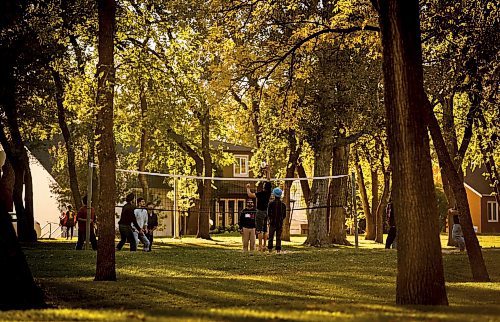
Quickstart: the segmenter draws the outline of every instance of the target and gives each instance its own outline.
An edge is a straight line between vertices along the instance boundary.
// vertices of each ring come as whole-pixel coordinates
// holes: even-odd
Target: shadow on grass
[[[182,318],[200,317],[228,321],[263,321],[272,318],[293,320],[301,314],[307,314],[310,321],[330,319],[338,315],[340,320],[366,313],[368,320],[379,315],[398,319],[408,314],[419,314],[428,319],[434,314],[452,314],[473,317],[473,306],[481,314],[499,315],[500,305],[494,301],[500,297],[498,284],[487,285],[470,283],[468,264],[466,256],[454,255],[445,255],[446,276],[451,307],[395,307],[394,302],[396,271],[396,252],[381,250],[339,248],[313,249],[299,245],[285,246],[289,253],[268,255],[258,254],[251,256],[241,253],[236,242],[231,241],[226,243],[222,240],[221,245],[213,246],[214,242],[200,243],[157,243],[152,253],[122,251],[116,254],[118,282],[93,282],[95,267],[95,252],[73,251],[67,243],[42,243],[26,250],[33,273],[43,284],[52,304],[73,309],[106,309],[118,311],[137,311],[147,315],[160,317],[169,316]],[[500,270],[498,251],[483,251],[493,279],[498,279]],[[478,310],[476,304],[484,304]]]

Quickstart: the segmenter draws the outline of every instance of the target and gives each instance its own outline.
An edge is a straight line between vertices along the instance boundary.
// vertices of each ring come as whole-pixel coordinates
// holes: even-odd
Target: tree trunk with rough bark
[[[82,197],[80,193],[77,173],[76,169],[75,152],[72,137],[66,119],[64,104],[64,87],[59,73],[53,69],[51,69],[52,75],[55,85],[55,90],[58,122],[65,142],[69,180],[71,192],[72,192],[73,202],[75,209],[79,209],[82,205]]]
[[[210,224],[209,224],[211,208],[212,188],[212,183],[210,179],[203,179],[203,195],[200,204],[200,212],[198,218],[198,227],[197,238],[199,238],[211,240],[210,233]],[[202,126],[202,151],[204,167],[204,177],[212,177],[212,160],[210,150],[210,143],[209,145],[210,135],[209,110],[206,106],[206,112],[204,116],[199,119]]]
[[[13,211],[13,192],[15,181],[15,173],[10,162],[7,158],[2,168],[0,182],[0,202],[3,203],[5,209],[9,212]]]
[[[438,157],[438,159],[441,169],[445,174],[452,190],[455,198],[461,226],[463,231],[469,262],[474,280],[479,282],[490,281],[489,275],[484,262],[480,245],[474,230],[465,188],[462,179],[457,171],[449,154],[446,149],[446,145],[437,120],[432,110],[430,103],[426,100],[426,115],[428,119],[428,125]]]
[[[299,157],[301,150],[297,143],[294,131],[290,131],[288,138],[289,145],[289,149],[287,167],[285,177],[288,178],[294,178],[297,161]],[[285,203],[287,211],[286,216],[284,220],[282,234],[281,239],[284,241],[290,241],[291,212],[291,188],[293,184],[293,181],[285,181],[285,184],[283,194],[283,202]]]
[[[385,210],[387,206],[389,194],[390,194],[390,171],[384,171],[384,185],[382,195],[377,206],[376,211],[376,234],[375,243],[383,243],[384,224],[385,220]]]
[[[308,180],[300,180],[301,187],[304,200],[306,205],[310,204],[311,192],[311,191]],[[300,159],[300,157],[297,164],[297,171],[299,178],[307,178],[307,175]]]
[[[496,166],[494,155],[495,155],[494,147],[498,145],[499,139],[496,134],[492,135],[489,140],[483,140],[483,137],[480,132],[478,135],[479,144],[484,163],[488,173],[490,182],[494,189],[495,193],[495,197],[498,204],[500,204],[500,177],[498,169]],[[482,111],[480,110],[478,113],[478,119],[479,123],[483,130],[487,130],[486,120]]]
[[[327,217],[328,195],[328,188],[329,184],[328,180],[320,179],[318,180],[313,180],[311,192],[311,198],[308,207],[314,209],[310,209],[308,217],[308,235],[305,244],[312,246],[319,247],[331,244],[328,234]],[[322,142],[321,146],[314,151],[314,176],[330,176],[331,144],[328,142]]]
[[[141,89],[140,96],[141,120],[140,124],[141,124],[140,154],[138,165],[138,170],[141,172],[145,172],[147,163],[147,155],[149,135],[148,126],[145,124],[147,115],[148,105],[147,101],[146,94],[143,89]],[[143,193],[143,197],[149,202],[149,187],[146,174],[139,174],[138,177]]]
[[[2,263],[2,273],[0,276],[0,280],[3,290],[0,294],[0,310],[41,308],[45,306],[42,291],[35,283],[25,257],[19,244],[10,217],[4,204],[5,200],[0,201],[0,259]],[[0,198],[3,199],[3,186],[0,186]]]
[[[99,61],[97,67],[97,78],[98,84],[96,102],[97,109],[96,144],[100,168],[99,175],[99,184],[106,189],[100,189],[98,214],[99,224],[99,234],[95,281],[116,281],[115,258],[115,212],[116,190],[116,155],[113,129],[114,117],[113,104],[115,77],[114,54],[114,47],[116,4],[115,0],[98,0],[99,29],[98,34],[98,51]]]
[[[346,219],[346,210],[348,191],[348,177],[344,177],[340,178],[336,178],[332,179],[332,191],[330,203],[331,209],[331,213],[329,225],[329,236],[331,243],[342,245],[351,245],[346,237],[345,223]],[[335,175],[348,174],[349,154],[349,147],[347,144],[346,146],[334,147],[333,152],[332,173]]]
[[[379,186],[378,169],[372,165],[371,166],[371,188],[372,192],[371,207],[371,214],[373,225],[373,236],[369,236],[369,240],[375,240],[376,238],[376,225],[377,217],[376,219],[377,214],[376,212],[378,204],[379,204]]]
[[[448,305],[446,293],[437,214],[437,204],[434,188],[429,141],[426,127],[425,110],[426,98],[423,87],[422,57],[420,36],[419,5],[418,0],[394,1],[380,0],[375,2],[378,6],[383,51],[384,99],[387,116],[387,128],[391,163],[393,170],[393,182],[392,195],[396,221],[398,244],[396,294],[396,303],[402,305]]]
[[[442,115],[443,134],[449,154],[455,159],[455,169],[461,168],[461,161],[458,154],[458,143],[454,121],[453,106],[453,93],[442,100],[443,116]],[[446,196],[448,204],[448,209],[455,207],[456,201],[446,175],[442,170],[441,173],[441,177],[443,186],[443,190]],[[451,215],[447,215],[448,235],[448,239],[447,246],[456,246],[456,242],[452,239],[452,227],[453,219]]]
[[[361,199],[362,206],[366,221],[366,229],[365,240],[374,240],[375,238],[374,234],[375,234],[374,220],[373,219],[367,194],[364,176],[359,160],[358,154],[356,152],[355,157],[355,167],[358,186],[358,190],[360,191]]]
[[[27,151],[19,127],[17,105],[15,96],[16,90],[16,81],[13,74],[13,67],[8,67],[11,63],[3,61],[3,64],[8,65],[2,68],[2,78],[0,81],[2,84],[2,89],[0,103],[6,116],[8,129],[10,136],[10,140],[5,136],[5,132],[2,134],[2,144],[15,173],[15,181],[13,195],[13,199],[18,220],[18,239],[21,241],[32,242],[38,240],[34,228],[34,221],[32,187],[31,176]],[[24,201],[23,199],[23,187],[26,181],[27,187]],[[5,127],[2,125],[1,130],[5,131]]]

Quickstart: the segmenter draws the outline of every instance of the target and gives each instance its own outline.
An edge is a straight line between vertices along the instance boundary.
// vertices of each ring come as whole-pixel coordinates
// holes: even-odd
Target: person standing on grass
[[[68,239],[68,238],[72,240],[74,232],[74,228],[76,220],[76,215],[74,211],[73,210],[71,205],[69,205],[67,206],[68,210],[66,213],[66,219],[65,224],[67,232],[66,239]]]
[[[67,229],[66,225],[67,217],[67,213],[66,211],[62,211],[60,217],[59,215],[60,224],[59,222],[61,229],[61,237],[66,238],[67,236]]]
[[[138,230],[142,232],[142,228],[138,224],[135,217],[134,213],[135,207],[132,203],[135,197],[134,193],[126,196],[126,204],[123,206],[119,222],[118,221],[119,227],[120,237],[121,239],[117,246],[117,251],[121,250],[125,243],[128,242],[130,243],[130,251],[136,251],[137,245],[136,240],[133,234],[132,225]]]
[[[386,208],[386,212],[387,220],[389,226],[389,230],[387,238],[385,247],[386,249],[390,249],[392,244],[394,249],[395,246],[396,232],[396,227],[394,210],[393,209],[392,198],[390,198]]]
[[[256,232],[258,235],[259,247],[259,251],[265,251],[266,247],[267,235],[267,228],[268,216],[267,211],[270,198],[271,194],[271,182],[268,181],[263,184],[263,190],[256,193],[251,192],[250,188],[250,184],[246,184],[247,190],[247,194],[249,198],[256,198],[257,202],[256,207]]]
[[[460,251],[464,251],[465,249],[465,241],[463,235],[463,234],[458,215],[454,215],[453,217],[454,225],[453,223],[452,234],[452,239],[456,242],[457,246],[460,250]]]
[[[269,252],[272,252],[274,235],[276,235],[276,249],[277,253],[280,253],[282,248],[281,245],[281,237],[283,225],[283,222],[286,216],[286,205],[281,201],[282,191],[281,189],[277,187],[273,191],[274,200],[270,203],[268,207],[269,225],[269,233],[268,248]]]
[[[148,215],[147,211],[145,207],[147,202],[141,197],[137,199],[137,205],[138,207],[134,210],[134,214],[137,222],[141,230],[137,230],[132,225],[133,233],[137,245],[139,244],[139,240],[142,242],[144,251],[150,251],[150,243],[148,239],[145,234],[147,232],[148,220]]]
[[[84,243],[86,240],[86,234],[87,212],[87,200],[88,202],[87,196],[82,197],[83,206],[79,210],[77,214],[78,230],[78,240],[75,249],[78,250],[82,250]],[[93,206],[90,211],[91,211],[90,232],[90,241],[93,250],[97,250],[97,242],[94,228],[95,222],[95,212]]]
[[[249,198],[246,203],[246,208],[241,211],[238,222],[240,234],[242,234],[243,252],[248,252],[250,244],[250,251],[255,252],[255,242],[256,238],[255,234],[256,226],[255,218],[256,216],[256,212],[254,207],[254,203],[253,199]]]
[[[153,242],[153,236],[154,232],[158,227],[158,216],[155,214],[154,209],[154,204],[153,202],[149,202],[148,204],[147,202],[147,216],[148,214],[147,221],[147,231],[146,236],[149,241],[149,251],[151,251]]]

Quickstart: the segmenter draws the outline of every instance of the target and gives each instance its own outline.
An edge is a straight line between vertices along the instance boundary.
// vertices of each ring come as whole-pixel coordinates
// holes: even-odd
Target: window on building
[[[235,177],[247,177],[249,176],[248,165],[248,156],[244,155],[235,155],[234,174]]]
[[[488,201],[487,204],[487,216],[488,222],[498,222],[498,203],[495,201]]]

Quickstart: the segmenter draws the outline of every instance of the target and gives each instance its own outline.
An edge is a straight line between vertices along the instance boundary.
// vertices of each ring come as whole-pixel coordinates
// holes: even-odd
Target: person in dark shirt
[[[150,243],[149,244],[149,250],[150,252],[152,247],[153,241],[153,235],[154,231],[158,228],[158,216],[155,214],[154,209],[154,204],[153,202],[149,202],[146,206],[148,215],[148,220],[146,236]]]
[[[118,223],[119,227],[120,235],[121,239],[117,246],[117,250],[121,250],[124,244],[128,241],[130,244],[130,251],[136,251],[137,245],[133,233],[131,224],[132,226],[132,223],[139,232],[143,233],[143,229],[139,226],[136,220],[134,213],[135,207],[132,203],[135,197],[134,193],[126,196],[126,204],[123,206],[120,219]]]
[[[390,198],[386,208],[386,215],[389,228],[388,236],[387,236],[385,248],[390,249],[392,244],[394,249],[395,246],[396,232],[396,227],[394,210],[393,209],[392,198]]]
[[[269,252],[272,252],[274,235],[276,234],[276,249],[277,253],[280,253],[282,248],[281,245],[281,237],[283,225],[283,222],[286,216],[286,205],[281,201],[282,191],[280,188],[275,188],[272,193],[275,197],[273,201],[269,204],[268,208],[269,224],[269,233],[268,248]]]
[[[249,198],[256,198],[257,202],[256,207],[256,233],[258,234],[259,246],[259,251],[265,251],[267,238],[267,226],[268,216],[267,211],[270,198],[272,185],[268,180],[263,186],[263,190],[256,193],[251,192],[250,188],[250,184],[247,184],[247,194]]]
[[[82,197],[83,206],[79,210],[76,217],[78,225],[78,240],[75,249],[78,250],[83,250],[83,245],[86,240],[86,234],[87,212],[87,200],[88,202],[87,196]],[[95,234],[94,226],[95,222],[95,212],[93,206],[91,209],[90,233],[90,241],[93,250],[97,250],[97,242]]]
[[[256,238],[255,234],[256,226],[255,218],[256,216],[256,212],[254,207],[254,203],[253,199],[249,198],[246,203],[246,208],[241,211],[239,218],[238,224],[240,229],[239,230],[242,235],[243,251],[248,253],[249,247],[249,243],[251,252],[255,251],[255,242]]]
[[[66,219],[65,223],[67,234],[66,238],[68,239],[72,239],[73,238],[75,222],[76,222],[76,215],[74,211],[73,210],[71,205],[69,205],[67,206],[68,210],[66,213]]]

